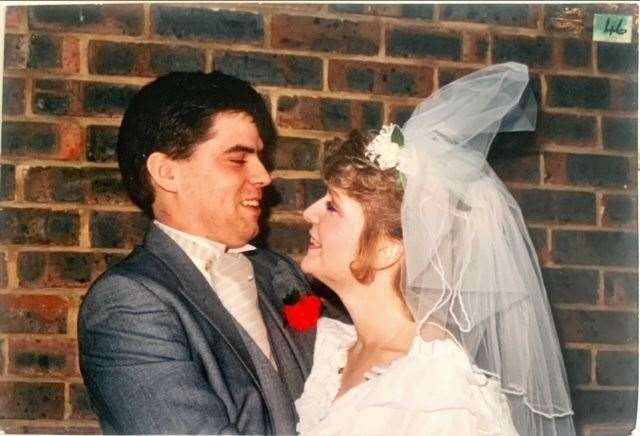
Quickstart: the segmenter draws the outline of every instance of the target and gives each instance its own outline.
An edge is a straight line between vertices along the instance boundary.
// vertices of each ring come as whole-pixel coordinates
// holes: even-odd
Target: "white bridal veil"
[[[421,327],[428,323],[447,330],[466,351],[476,367],[487,375],[498,379],[509,401],[515,426],[521,435],[574,435],[568,385],[559,345],[535,252],[518,205],[485,160],[490,146],[497,132],[535,130],[536,102],[527,85],[529,80],[527,66],[515,63],[506,63],[489,67],[466,76],[442,88],[418,106],[404,127],[404,153],[411,157],[404,168],[405,190],[402,209],[402,224],[406,258],[405,285],[406,299]]]

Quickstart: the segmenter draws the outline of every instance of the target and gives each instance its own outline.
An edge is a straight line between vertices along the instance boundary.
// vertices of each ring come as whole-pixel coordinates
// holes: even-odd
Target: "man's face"
[[[245,113],[222,113],[215,116],[210,129],[203,141],[196,145],[194,153],[187,159],[176,161],[177,195],[175,204],[171,207],[173,216],[178,215],[184,231],[211,239],[224,244],[231,248],[242,246],[257,235],[263,188],[271,183],[271,178],[257,155],[263,150],[263,144],[252,118]]]

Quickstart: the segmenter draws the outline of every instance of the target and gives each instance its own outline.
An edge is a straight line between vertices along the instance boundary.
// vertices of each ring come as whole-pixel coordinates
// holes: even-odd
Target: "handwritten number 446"
[[[626,33],[628,31],[624,28],[623,23],[623,19],[618,20],[617,23],[611,21],[608,17],[605,24],[604,32],[609,34],[610,35],[614,34],[622,35]]]

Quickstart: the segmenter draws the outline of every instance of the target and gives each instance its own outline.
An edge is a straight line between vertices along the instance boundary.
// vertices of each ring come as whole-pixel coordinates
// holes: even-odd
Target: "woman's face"
[[[301,266],[304,271],[331,287],[338,287],[342,285],[355,282],[350,266],[357,254],[359,246],[359,241],[365,222],[364,212],[360,203],[347,195],[344,190],[330,187],[324,196],[306,209],[303,214],[304,219],[311,224],[308,252],[302,261]]]

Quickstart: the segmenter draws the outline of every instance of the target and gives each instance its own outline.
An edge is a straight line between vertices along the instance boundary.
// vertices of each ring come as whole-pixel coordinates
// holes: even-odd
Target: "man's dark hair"
[[[119,165],[124,185],[133,202],[149,217],[153,217],[154,190],[146,166],[147,158],[154,152],[162,152],[174,159],[186,159],[194,152],[196,144],[203,140],[210,127],[214,116],[221,113],[245,113],[251,116],[265,147],[273,146],[277,138],[276,129],[263,99],[249,83],[219,72],[208,73],[194,72],[175,72],[159,78],[143,87],[131,101],[124,115],[118,136],[117,153]]]

